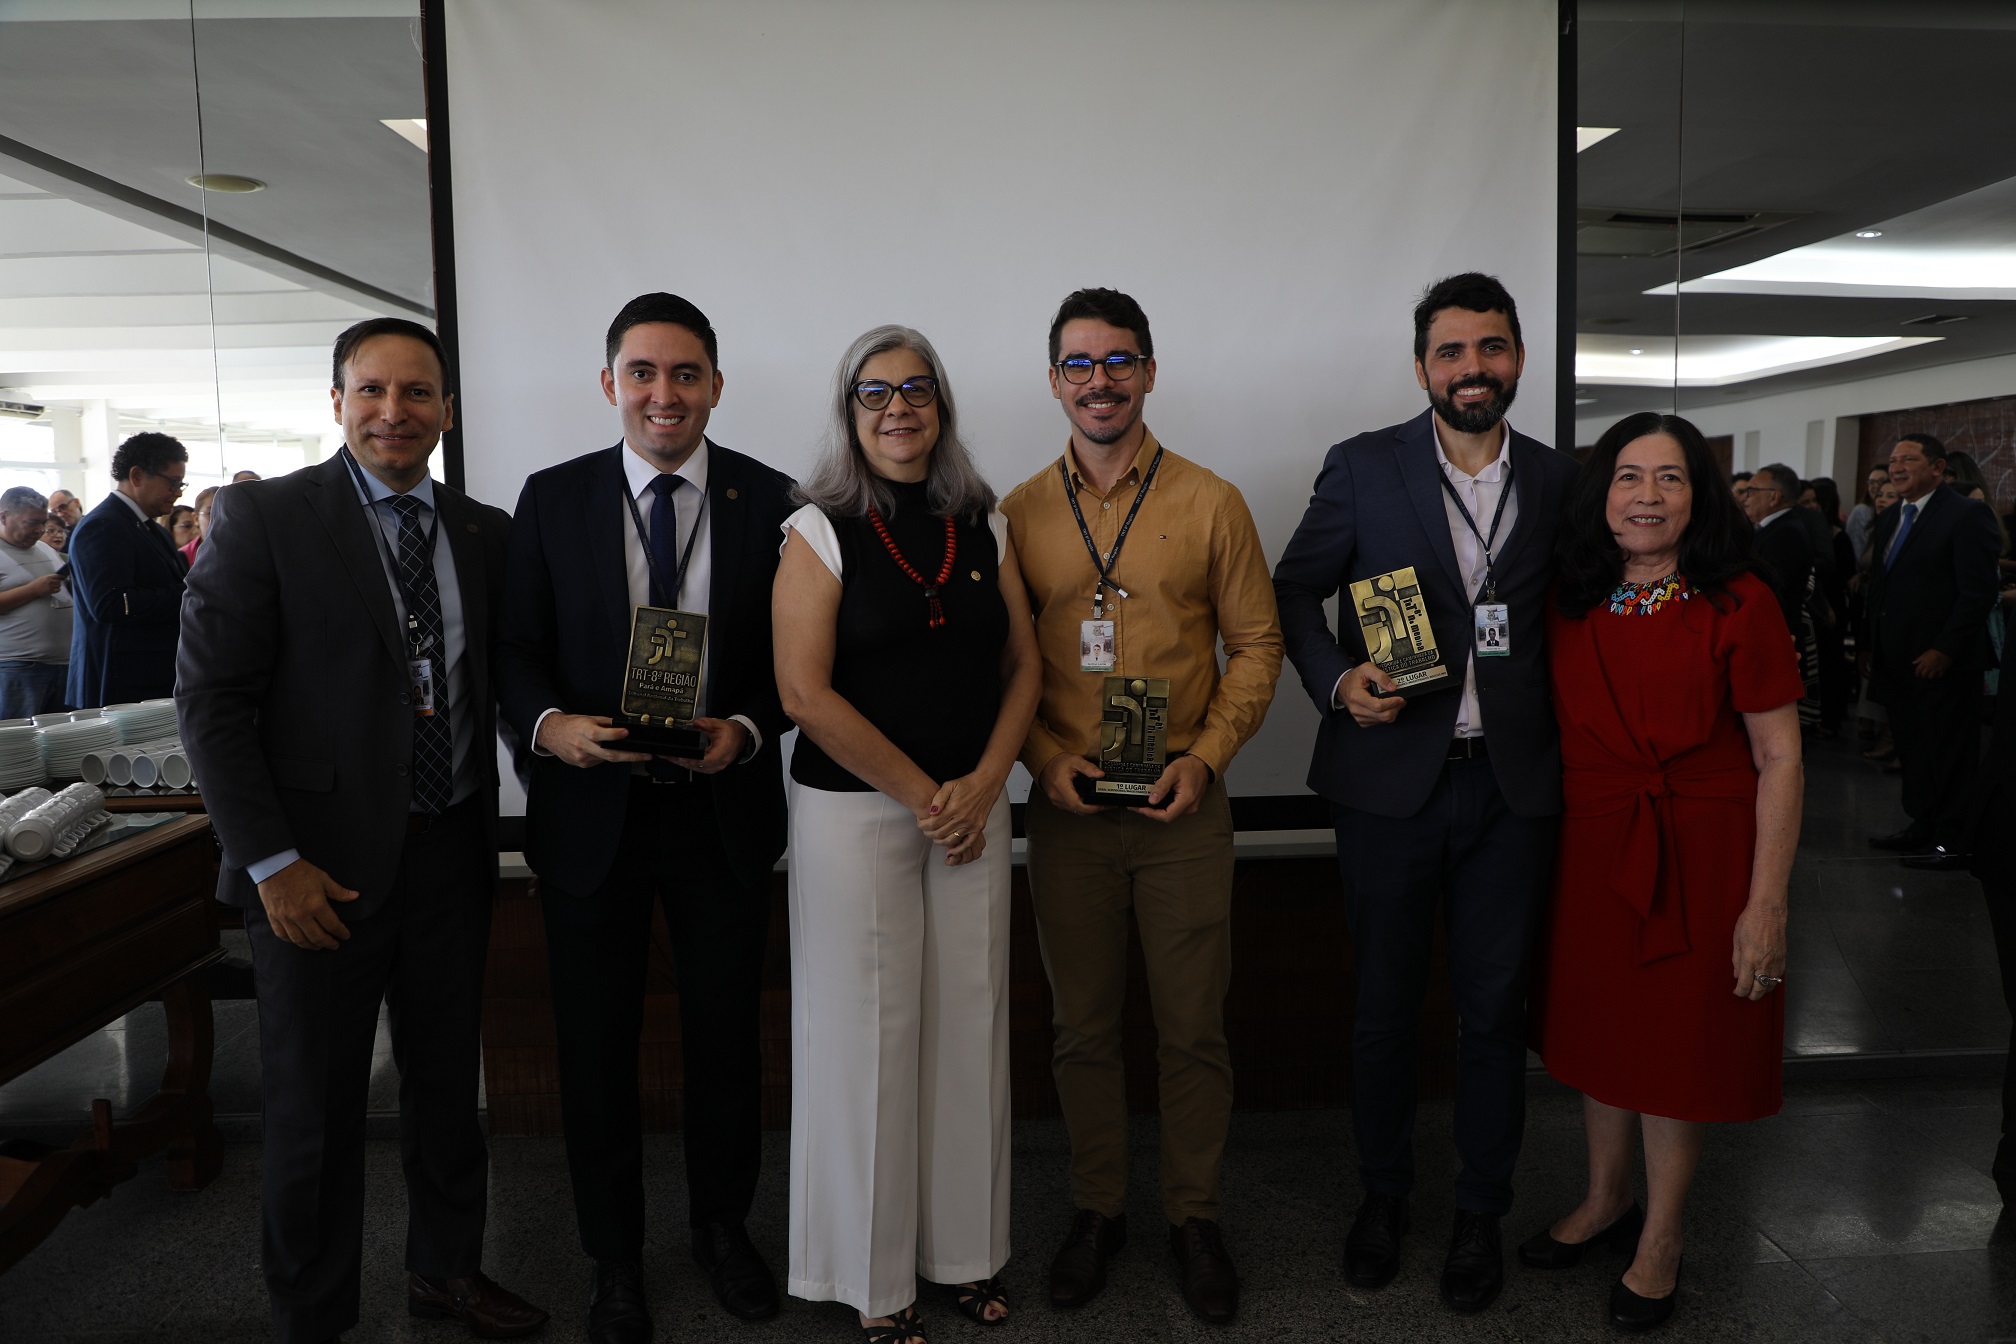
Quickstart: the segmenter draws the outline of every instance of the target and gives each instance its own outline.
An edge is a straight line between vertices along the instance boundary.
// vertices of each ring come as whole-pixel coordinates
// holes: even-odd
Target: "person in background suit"
[[[1504,1282],[1499,1219],[1508,1210],[1524,1121],[1526,992],[1530,949],[1549,887],[1561,794],[1559,744],[1546,682],[1543,628],[1555,533],[1576,463],[1505,423],[1524,361],[1515,301],[1494,277],[1468,272],[1430,286],[1415,309],[1414,371],[1432,406],[1412,421],[1357,436],[1330,448],[1306,512],[1273,576],[1288,654],[1323,717],[1307,783],[1332,804],[1359,985],[1353,1046],[1353,1112],[1365,1195],[1346,1240],[1345,1277],[1357,1287],[1381,1288],[1395,1276],[1409,1219],[1419,1020],[1438,908],[1446,909],[1451,982],[1461,1023],[1455,1133],[1462,1164],[1440,1293],[1453,1309],[1477,1311],[1493,1302]],[[1449,678],[1444,686],[1397,694],[1395,680],[1369,660],[1357,619],[1333,634],[1323,604],[1350,584],[1413,566]],[[1482,631],[1505,626],[1509,649],[1482,646]]]
[[[1997,694],[1993,729],[1979,779],[1981,804],[1974,828],[1971,872],[1981,882],[1997,952],[2004,1003],[2016,1014],[2016,688]],[[2016,1205],[2016,1100],[2016,1027],[2012,1027],[2012,1049],[2004,1065],[2000,1140],[1990,1170],[2006,1210]]]
[[[788,729],[774,679],[770,604],[782,523],[792,512],[789,477],[704,438],[723,385],[713,327],[691,302],[659,292],[626,303],[607,332],[602,388],[624,426],[620,443],[531,475],[518,502],[508,573],[512,600],[503,620],[499,678],[505,717],[532,747],[525,858],[540,877],[558,1043],[562,1113],[581,1244],[593,1261],[588,1336],[599,1344],[649,1340],[653,1329],[643,1288],[644,1201],[638,1055],[653,904],[662,905],[678,976],[684,1075],[684,1128],[693,1252],[723,1308],[742,1319],[765,1319],[778,1309],[777,1283],[743,1227],[757,1184],[761,1144],[759,1001],[774,866],[786,843],[779,740]],[[707,615],[700,727],[709,741],[703,758],[673,763],[627,747],[611,716],[619,709],[635,608],[650,605]]]
[[[186,567],[168,533],[151,519],[167,511],[182,491],[188,456],[185,446],[167,434],[144,432],[128,438],[115,452],[111,466],[117,488],[75,526],[68,548],[76,603],[66,700],[75,709],[170,696],[175,688],[176,651]]]
[[[365,1196],[365,1117],[379,1004],[386,1002],[400,1080],[401,1158],[407,1194],[407,1308],[413,1315],[457,1319],[479,1338],[514,1338],[540,1329],[547,1317],[481,1273],[488,1163],[477,1107],[482,986],[497,875],[495,721],[490,661],[510,518],[427,476],[428,456],[453,418],[440,344],[425,326],[379,317],[348,328],[334,344],[332,399],[346,447],[320,465],[216,495],[214,526],[191,576],[177,669],[180,730],[223,852],[219,898],[246,908],[259,1005],[264,1141],[262,1157],[263,1264],[277,1333],[285,1342],[329,1340],[357,1323]]]
[[[1756,556],[1764,563],[1765,575],[1780,606],[1786,625],[1797,641],[1804,621],[1809,583],[1814,569],[1810,545],[1797,503],[1802,484],[1786,465],[1775,464],[1758,469],[1737,493],[1742,509],[1756,530]]]
[[[76,495],[69,491],[58,489],[49,494],[49,511],[51,518],[59,522],[67,532],[81,520],[83,513],[81,502]]]
[[[1979,706],[1983,673],[1991,662],[1986,620],[1997,599],[2000,532],[1992,508],[1945,485],[1946,448],[1930,434],[1908,434],[1895,445],[1889,459],[1891,482],[1901,496],[1899,504],[1879,515],[1873,535],[1868,601],[1872,647],[1871,681],[1888,710],[1896,750],[1903,767],[1903,804],[1911,823],[1895,833],[1870,837],[1872,847],[1903,852],[1906,867],[1958,872],[1969,867],[1972,788],[1980,753]]]

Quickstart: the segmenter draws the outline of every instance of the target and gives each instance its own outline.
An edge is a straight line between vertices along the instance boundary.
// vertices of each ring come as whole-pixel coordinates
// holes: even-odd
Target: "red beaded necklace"
[[[948,515],[945,519],[945,550],[943,562],[935,581],[927,579],[912,566],[900,552],[878,510],[871,505],[867,514],[872,526],[891,557],[906,575],[925,589],[929,602],[929,629],[940,629],[946,624],[939,593],[952,575],[956,560],[956,536],[954,519]]]

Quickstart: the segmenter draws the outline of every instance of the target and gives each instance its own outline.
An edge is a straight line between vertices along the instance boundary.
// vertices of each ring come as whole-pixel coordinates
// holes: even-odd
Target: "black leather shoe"
[[[1346,1280],[1355,1286],[1371,1289],[1381,1288],[1391,1281],[1398,1269],[1401,1237],[1407,1232],[1409,1224],[1407,1202],[1400,1197],[1368,1192],[1361,1204],[1346,1239],[1344,1264]]]
[[[1925,852],[1933,848],[1931,830],[1914,824],[1893,833],[1870,836],[1867,843],[1874,848],[1909,853]]]
[[[779,1292],[772,1273],[749,1238],[742,1223],[707,1223],[692,1229],[692,1254],[696,1263],[707,1273],[712,1291],[722,1308],[742,1320],[766,1320],[779,1311]]]
[[[1942,846],[1935,846],[1929,853],[1907,856],[1899,860],[1902,866],[1916,870],[1942,872],[1964,872],[1970,870],[1974,858],[1970,853],[1948,850]]]
[[[1562,1269],[1579,1265],[1586,1249],[1593,1245],[1602,1245],[1613,1251],[1634,1252],[1644,1221],[1644,1210],[1635,1202],[1608,1226],[1579,1243],[1564,1243],[1553,1239],[1550,1227],[1542,1229],[1518,1248],[1519,1260],[1528,1266],[1549,1269]]]
[[[1503,1286],[1503,1264],[1498,1215],[1458,1209],[1455,1215],[1450,1247],[1441,1281],[1441,1295],[1447,1305],[1460,1312],[1474,1312],[1486,1308],[1495,1300]]]
[[[1674,1313],[1678,1295],[1679,1273],[1684,1267],[1684,1256],[1677,1267],[1673,1293],[1661,1298],[1643,1298],[1626,1286],[1621,1277],[1612,1289],[1610,1297],[1610,1318],[1615,1327],[1629,1331],[1641,1331],[1653,1329],[1667,1322]]]
[[[592,1344],[652,1344],[653,1324],[646,1305],[641,1265],[634,1261],[595,1261],[592,1272],[587,1336]]]
[[[1194,1312],[1208,1323],[1223,1325],[1231,1322],[1236,1312],[1239,1284],[1236,1270],[1223,1247],[1218,1223],[1191,1216],[1182,1226],[1170,1226],[1170,1245],[1180,1274],[1183,1298]]]
[[[1083,1305],[1098,1293],[1104,1284],[1106,1264],[1126,1243],[1126,1215],[1111,1218],[1088,1210],[1077,1210],[1071,1231],[1053,1259],[1050,1275],[1050,1300],[1053,1306],[1068,1307]]]

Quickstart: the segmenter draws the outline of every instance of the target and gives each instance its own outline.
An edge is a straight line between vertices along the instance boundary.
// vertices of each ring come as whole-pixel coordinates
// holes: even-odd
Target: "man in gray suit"
[[[365,1113],[379,1003],[389,1002],[394,1057],[400,1072],[401,1153],[408,1198],[408,1311],[459,1320],[480,1338],[512,1338],[539,1330],[547,1317],[480,1273],[488,1159],[477,1115],[481,992],[496,874],[495,706],[490,663],[510,517],[428,477],[427,459],[453,416],[441,346],[428,329],[399,319],[371,319],[346,330],[335,343],[332,397],[347,447],[321,465],[218,493],[209,534],[189,581],[176,671],[180,727],[224,854],[219,897],[245,907],[259,1001],[264,1112],[263,1265],[279,1337],[290,1344],[331,1339],[357,1323],[364,1206]]]

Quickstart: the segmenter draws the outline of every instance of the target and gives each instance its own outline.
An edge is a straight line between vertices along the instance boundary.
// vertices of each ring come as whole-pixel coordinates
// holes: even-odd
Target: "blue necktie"
[[[683,581],[678,574],[677,522],[674,496],[684,478],[674,474],[660,474],[650,483],[655,495],[651,515],[650,550],[653,560],[652,605],[676,609],[679,597],[678,591],[664,592],[661,583],[678,585]]]
[[[432,715],[415,716],[412,765],[413,799],[421,811],[438,814],[446,809],[453,795],[453,751],[447,699],[447,658],[437,576],[420,522],[421,502],[409,495],[398,495],[391,502],[399,517],[398,562],[402,592],[418,628],[405,632],[421,643],[420,655],[432,659],[436,709]]]
[[[1891,547],[1885,559],[1885,572],[1893,566],[1897,556],[1912,526],[1919,506],[1911,503],[1903,503],[1901,509],[1900,522]]]

